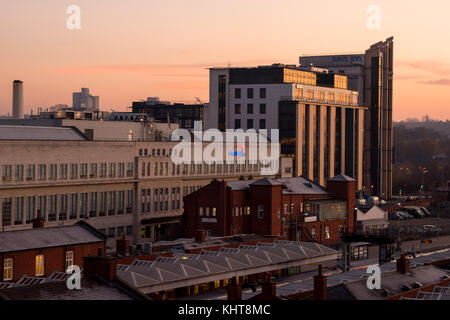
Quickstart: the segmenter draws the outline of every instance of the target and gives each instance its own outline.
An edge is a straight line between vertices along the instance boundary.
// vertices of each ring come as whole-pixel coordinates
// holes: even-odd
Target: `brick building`
[[[105,252],[106,246],[106,236],[99,232],[84,221],[80,221],[73,225],[67,226],[44,228],[39,228],[39,224],[35,223],[35,228],[27,230],[8,231],[0,232],[0,265],[2,269],[0,276],[0,282],[14,282],[19,280],[22,276],[33,277],[47,277],[54,272],[65,272],[68,266],[73,265],[83,266],[83,257],[88,256],[94,256]]]
[[[186,229],[186,236],[191,237],[199,230],[206,231],[206,235],[219,236],[225,236],[244,233],[249,234],[282,236],[289,240],[304,241],[316,241],[322,243],[339,243],[339,236],[346,230],[353,232],[355,225],[355,180],[342,174],[328,180],[326,189],[302,177],[274,179],[265,178],[257,180],[215,181],[184,198],[185,205],[184,222]]]

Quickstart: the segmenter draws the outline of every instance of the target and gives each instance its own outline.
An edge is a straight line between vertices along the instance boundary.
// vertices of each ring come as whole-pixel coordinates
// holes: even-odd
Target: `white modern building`
[[[81,92],[73,92],[73,108],[75,109],[79,109],[98,110],[99,108],[99,96],[94,96],[90,95],[89,90],[88,88],[83,88],[82,87]]]

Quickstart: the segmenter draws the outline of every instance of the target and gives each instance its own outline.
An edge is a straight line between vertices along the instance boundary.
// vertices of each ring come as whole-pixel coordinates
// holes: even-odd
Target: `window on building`
[[[311,236],[313,240],[316,240],[317,236],[316,228],[314,227],[312,227],[311,230]]]
[[[124,177],[125,165],[124,163],[119,163],[118,166],[118,177]]]
[[[32,222],[34,218],[35,206],[35,197],[33,196],[28,196],[26,199],[26,223],[30,223]]]
[[[48,217],[48,221],[56,221],[57,202],[57,195],[50,195],[49,198],[49,208]]]
[[[78,195],[76,194],[71,194],[70,197],[70,208],[69,219],[75,219],[77,218],[78,204]]]
[[[57,164],[50,164],[50,168],[49,177],[50,180],[56,180],[57,178]]]
[[[108,195],[108,215],[113,215],[115,214],[116,200],[116,192],[114,191],[110,191]]]
[[[83,179],[87,178],[88,174],[88,164],[86,163],[82,163],[80,166],[80,178]]]
[[[29,165],[27,165],[26,180],[29,181],[34,181],[35,179],[35,165],[33,164]]]
[[[326,239],[330,239],[330,228],[329,226],[325,226],[325,234],[324,238]]]
[[[249,99],[253,99],[253,88],[248,88],[247,91],[247,98]]]
[[[15,181],[23,181],[23,177],[24,169],[23,165],[15,165]]]
[[[110,163],[109,166],[109,177],[111,178],[115,178],[116,176],[116,163]]]
[[[259,122],[259,129],[266,129],[266,120],[264,119],[260,119]]]
[[[253,114],[253,104],[247,104],[247,114]]]
[[[253,127],[253,119],[247,119],[247,129],[252,129]]]
[[[44,274],[45,269],[43,268],[45,267],[44,263],[45,263],[44,259],[44,255],[37,255],[35,258],[35,276],[43,276]]]
[[[241,119],[235,119],[235,129],[240,129],[241,127]]]
[[[106,192],[100,192],[99,199],[99,216],[105,216],[106,214]]]
[[[132,213],[133,209],[133,190],[127,190],[126,211],[126,213]]]
[[[84,218],[88,217],[87,213],[88,209],[88,193],[81,193],[80,211],[80,218],[84,219]]]
[[[44,219],[45,217],[46,212],[46,208],[47,202],[46,204],[47,197],[45,196],[40,196],[37,198],[38,202],[37,207],[38,211],[38,215],[40,215],[40,218]]]
[[[266,88],[260,88],[260,97],[261,99],[265,99],[266,97]]]
[[[11,224],[11,215],[12,199],[10,198],[3,198],[2,203],[2,225],[5,226],[10,226]]]
[[[24,203],[24,197],[19,197],[15,198],[14,219],[14,223],[15,225],[19,225],[23,223],[23,219]]]
[[[127,171],[126,173],[127,177],[133,177],[133,164],[132,162],[128,162],[127,165]]]
[[[7,258],[5,259],[4,260],[4,265],[3,280],[5,281],[9,281],[13,280],[13,259],[11,258]]]
[[[105,178],[106,177],[107,165],[106,163],[100,163],[99,177],[101,178]]]
[[[235,104],[235,114],[241,114],[241,104]]]
[[[123,191],[119,191],[118,194],[118,209],[117,213],[120,215],[124,213],[124,209],[125,205],[124,201],[125,197],[125,192]]]
[[[46,180],[46,165],[44,164],[39,164],[38,166],[39,176],[39,180]]]
[[[68,169],[67,164],[60,164],[60,179],[64,179],[63,180],[67,179],[67,173]]]
[[[95,163],[91,163],[90,166],[90,178],[96,178],[97,176],[97,164]]]
[[[97,215],[97,192],[92,192],[90,193],[89,202],[89,216],[92,217],[96,217]]]
[[[74,252],[72,251],[68,251],[66,252],[65,263],[65,270],[66,270],[74,264]]]
[[[113,238],[115,237],[115,227],[110,227],[112,228],[108,228],[108,237]]]
[[[68,195],[62,195],[58,196],[60,197],[59,216],[59,220],[66,220],[67,218],[67,203]]]
[[[118,237],[122,237],[122,234],[124,234],[124,226],[121,226],[117,227],[117,235]]]
[[[11,181],[12,170],[12,166],[10,165],[3,165],[3,181]]]
[[[266,104],[260,104],[260,114],[266,114]]]
[[[70,179],[77,179],[78,175],[78,164],[71,164],[70,167]]]
[[[128,225],[127,227],[126,225],[126,234],[127,236],[131,236],[132,234],[132,225]]]
[[[241,97],[241,89],[239,88],[235,88],[235,97],[236,99],[240,99]]]
[[[259,219],[263,219],[264,217],[264,206],[262,205],[258,205],[257,210],[257,218]]]
[[[203,216],[203,207],[199,207],[199,216]]]

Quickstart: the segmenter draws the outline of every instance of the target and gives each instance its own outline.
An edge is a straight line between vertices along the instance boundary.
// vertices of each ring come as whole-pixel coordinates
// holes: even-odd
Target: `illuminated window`
[[[66,254],[65,266],[66,270],[71,266],[73,265],[74,256],[73,251],[67,251]]]
[[[44,256],[42,255],[37,255],[35,261],[35,276],[43,276],[44,274]]]
[[[325,239],[330,239],[330,228],[329,226],[325,226]]]
[[[4,272],[3,277],[4,281],[8,281],[13,280],[13,260],[12,258],[8,258],[4,260]]]
[[[216,208],[214,208],[216,207],[212,208],[212,216],[215,217],[216,217]]]
[[[318,99],[320,100],[324,100],[324,92],[323,91],[319,91],[318,94]]]
[[[330,92],[328,92],[327,95],[327,100],[330,101],[334,101],[335,99],[334,93]]]
[[[312,100],[314,97],[314,91],[312,90],[308,90],[307,93],[307,98],[308,100]]]

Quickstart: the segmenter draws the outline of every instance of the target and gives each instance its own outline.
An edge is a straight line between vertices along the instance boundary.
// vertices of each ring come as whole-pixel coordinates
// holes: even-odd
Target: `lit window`
[[[199,216],[203,216],[203,207],[200,207],[199,210]]]
[[[13,260],[12,258],[8,258],[4,260],[4,273],[3,277],[4,281],[8,281],[13,280]]]
[[[36,256],[35,267],[35,276],[43,276],[44,274],[44,256],[42,255],[38,255]]]
[[[216,208],[214,208],[216,207],[212,208],[212,216],[215,217],[216,217]]]
[[[311,230],[311,235],[313,240],[316,240],[317,235],[316,230],[316,229],[314,226]]]
[[[330,239],[330,228],[329,226],[325,226],[325,239]]]
[[[67,251],[66,254],[66,270],[71,266],[73,265],[73,260],[74,258],[73,251]]]

